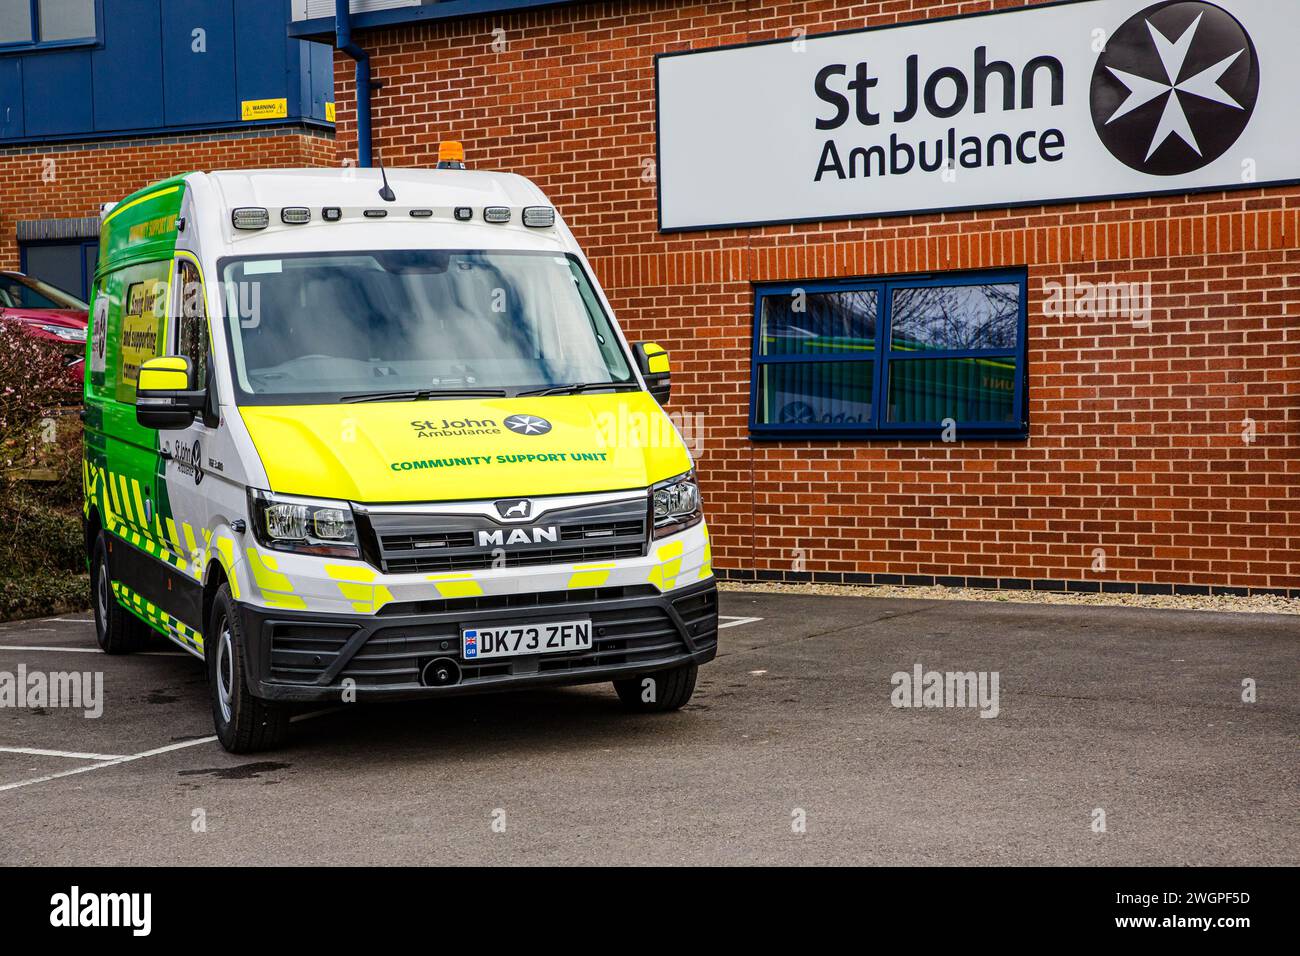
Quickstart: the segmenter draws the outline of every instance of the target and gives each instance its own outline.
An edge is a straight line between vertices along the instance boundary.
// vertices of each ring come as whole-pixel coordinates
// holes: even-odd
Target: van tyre
[[[139,649],[147,643],[150,629],[119,603],[112,590],[112,577],[109,564],[108,544],[105,532],[101,530],[96,537],[91,558],[91,593],[97,641],[100,649],[109,654],[124,654]]]
[[[625,709],[639,713],[651,713],[672,711],[682,708],[691,698],[695,689],[698,667],[695,663],[688,663],[671,669],[612,682]]]
[[[286,707],[255,697],[249,688],[246,663],[247,646],[239,615],[227,584],[222,584],[215,597],[208,627],[204,634],[204,648],[216,734],[223,747],[231,753],[250,753],[279,747],[286,738],[289,724],[289,713]]]

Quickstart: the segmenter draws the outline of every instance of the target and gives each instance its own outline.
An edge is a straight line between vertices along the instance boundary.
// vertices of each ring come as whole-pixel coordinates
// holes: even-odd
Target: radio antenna
[[[380,157],[378,164],[383,184],[379,191],[379,195],[381,199],[387,202],[395,202],[397,197],[388,183],[385,170]]]

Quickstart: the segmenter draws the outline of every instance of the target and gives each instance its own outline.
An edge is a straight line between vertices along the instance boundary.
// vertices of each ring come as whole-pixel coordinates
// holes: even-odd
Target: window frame
[[[1028,438],[1028,277],[1026,267],[994,270],[755,284],[751,350],[749,432],[752,440],[791,440],[824,439],[860,441],[941,440],[943,423],[892,423],[884,420],[891,363],[930,359],[1013,358],[1016,363],[1012,421],[1003,423],[957,423],[957,440],[1023,440]],[[893,292],[898,289],[950,286],[997,285],[1016,284],[1020,289],[1016,346],[1006,349],[929,350],[905,353],[907,357],[895,357],[892,348],[892,320]],[[798,289],[809,295],[828,292],[875,291],[877,296],[876,347],[868,356],[800,354],[769,356],[761,355],[762,308],[767,295],[791,295]],[[759,422],[761,372],[765,365],[822,362],[854,363],[872,361],[872,424],[786,424]]]
[[[104,29],[103,0],[91,0],[94,18],[95,31],[92,36],[54,41],[45,41],[40,39],[40,19],[39,0],[28,0],[30,11],[30,39],[10,42],[0,42],[0,56],[11,53],[17,53],[97,46],[102,46],[104,42]]]

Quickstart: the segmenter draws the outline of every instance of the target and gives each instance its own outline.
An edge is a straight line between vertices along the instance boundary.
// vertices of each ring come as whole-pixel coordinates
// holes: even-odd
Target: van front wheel
[[[633,678],[613,681],[614,686],[623,705],[628,710],[640,713],[666,712],[679,709],[691,699],[695,688],[698,666],[694,663],[688,663],[671,669]]]
[[[204,655],[207,666],[214,723],[219,741],[230,753],[247,753],[279,747],[286,737],[289,721],[288,708],[253,696],[248,686],[245,659],[247,645],[229,586],[224,583],[217,592],[204,639]]]

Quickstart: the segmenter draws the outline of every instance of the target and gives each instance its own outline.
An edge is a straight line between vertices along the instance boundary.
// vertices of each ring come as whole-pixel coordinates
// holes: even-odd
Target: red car
[[[69,387],[80,393],[83,385],[85,345],[88,325],[88,304],[58,288],[20,273],[0,271],[0,320],[6,327],[15,326],[33,337],[57,344],[65,351]]]

